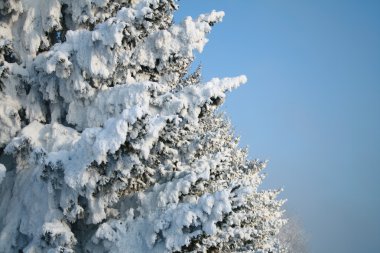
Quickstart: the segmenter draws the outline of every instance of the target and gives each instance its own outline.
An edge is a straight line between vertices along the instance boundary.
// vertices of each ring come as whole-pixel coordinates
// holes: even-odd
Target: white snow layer
[[[6,174],[6,169],[4,165],[2,164],[0,164],[0,185],[3,180]]]

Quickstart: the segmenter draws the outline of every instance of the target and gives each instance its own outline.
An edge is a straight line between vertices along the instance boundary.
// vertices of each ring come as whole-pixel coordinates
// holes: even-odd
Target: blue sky
[[[380,1],[322,0],[182,0],[176,17],[177,21],[189,15],[194,17],[214,9],[227,12],[223,23],[216,25],[209,37],[210,41],[202,54],[197,56],[196,64],[202,63],[204,81],[211,78],[246,74],[249,80],[247,84],[230,93],[224,107],[232,121],[237,134],[241,136],[241,145],[249,145],[251,158],[270,159],[264,188],[285,188],[282,197],[289,199],[286,206],[290,214],[298,217],[309,235],[311,252],[315,253],[328,252],[340,253],[379,252],[380,246],[380,29]]]

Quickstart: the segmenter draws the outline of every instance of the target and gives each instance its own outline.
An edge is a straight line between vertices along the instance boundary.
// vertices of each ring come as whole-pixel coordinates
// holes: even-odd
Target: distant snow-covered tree
[[[282,201],[276,199],[278,191],[258,191],[262,177],[260,173],[266,162],[248,160],[246,150],[239,148],[228,121],[214,110],[223,102],[226,92],[247,81],[244,76],[202,82],[199,69],[194,73],[188,73],[196,49],[200,53],[207,41],[206,35],[214,24],[222,20],[224,13],[214,11],[194,19],[189,17],[179,24],[173,23],[173,13],[177,8],[176,0],[0,0],[0,163],[0,252],[95,252],[275,252],[280,249],[276,235],[284,222],[281,209]]]
[[[308,243],[308,239],[307,235],[302,226],[300,220],[293,216],[289,217],[288,215],[286,224],[281,228],[279,233],[277,236],[282,250],[287,252],[294,253],[309,253]]]

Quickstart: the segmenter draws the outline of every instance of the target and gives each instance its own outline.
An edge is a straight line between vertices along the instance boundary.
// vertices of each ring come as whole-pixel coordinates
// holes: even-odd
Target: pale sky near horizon
[[[193,16],[213,10],[224,10],[226,15],[222,23],[216,25],[209,37],[210,41],[202,54],[197,56],[196,64],[202,63],[204,80],[216,77],[247,75],[249,82],[228,95],[224,108],[230,117],[243,146],[249,145],[251,158],[270,159],[270,164],[266,171],[267,175],[263,188],[284,188],[283,198],[289,199],[286,206],[290,214],[300,218],[310,239],[311,253],[353,253],[380,252],[380,71],[380,1],[328,0],[182,0],[175,21],[181,20],[187,15]]]

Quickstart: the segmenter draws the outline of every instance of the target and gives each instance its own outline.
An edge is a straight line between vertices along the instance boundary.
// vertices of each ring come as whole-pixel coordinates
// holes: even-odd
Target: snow
[[[12,137],[16,135],[16,133],[20,130],[21,126],[19,121],[18,118],[18,111],[20,108],[20,106],[18,102],[13,100],[10,96],[8,96],[0,94],[0,127],[1,131],[0,140],[0,147],[2,147],[11,140]]]
[[[5,177],[6,175],[6,167],[2,164],[0,164],[0,185],[1,183]]]

